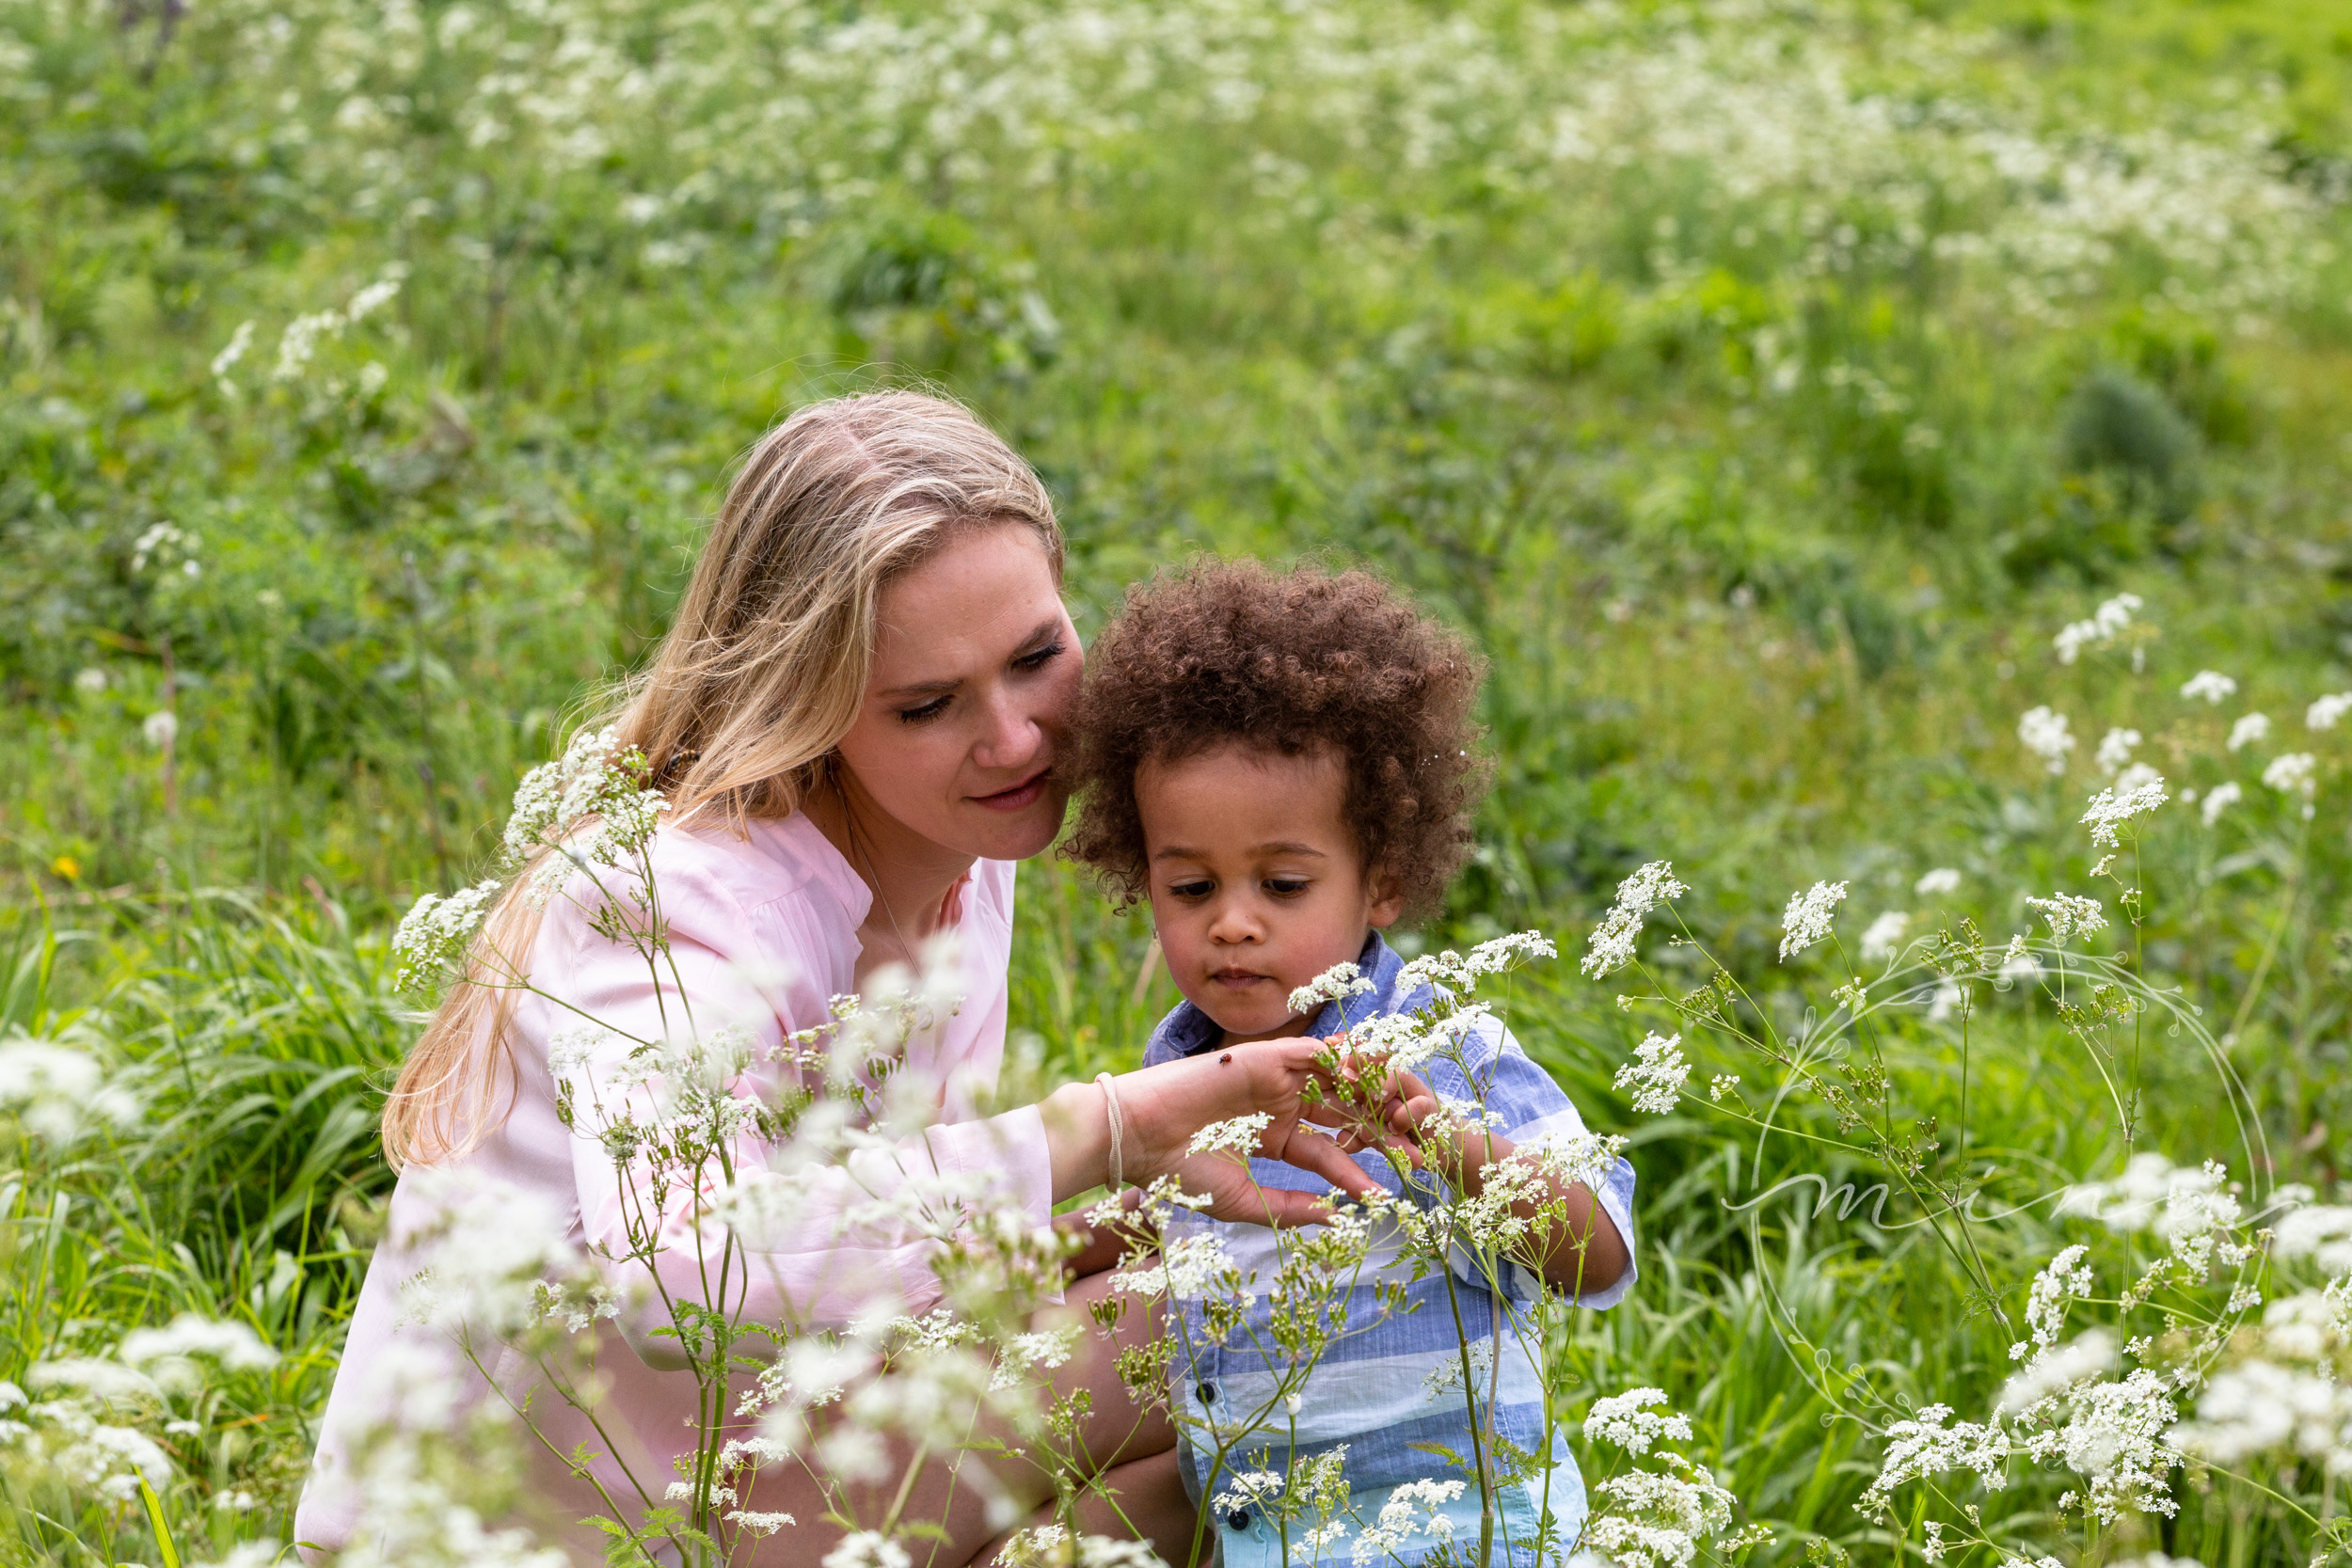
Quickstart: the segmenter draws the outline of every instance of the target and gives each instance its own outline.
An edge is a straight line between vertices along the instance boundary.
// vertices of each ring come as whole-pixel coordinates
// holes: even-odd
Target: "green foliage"
[[[1083,24],[1060,6],[337,5],[85,8],[0,0],[0,855],[15,891],[0,931],[0,1034],[74,1031],[151,1100],[146,1121],[39,1180],[0,1167],[0,1373],[185,1309],[250,1323],[285,1359],[233,1385],[167,1500],[183,1546],[279,1534],[386,1185],[368,1118],[414,1024],[392,1003],[380,933],[414,895],[469,881],[515,782],[660,634],[732,453],[805,398],[920,378],[971,401],[1053,484],[1073,541],[1070,598],[1089,630],[1131,580],[1196,548],[1370,560],[1472,631],[1493,662],[1485,715],[1501,768],[1475,863],[1430,941],[1539,926],[1573,943],[1633,865],[1670,853],[1699,889],[1685,911],[1743,984],[1770,1001],[1778,902],[1820,876],[1852,879],[1857,915],[1914,907],[1917,874],[1949,864],[1988,932],[2090,864],[2076,816],[2100,733],[2128,723],[2175,786],[2246,788],[2211,832],[2179,806],[2155,851],[2147,966],[2225,1024],[2280,1180],[2339,1181],[2352,1106],[2343,1042],[2348,847],[2332,760],[2311,829],[2257,779],[2267,755],[2305,748],[2303,705],[2352,684],[2352,510],[2345,477],[2352,52],[2330,5],[1981,3],[1839,8],[1111,7]],[[1727,1485],[1783,1534],[1759,1562],[1883,1557],[1886,1540],[1851,1510],[1876,1461],[1869,1433],[1820,1420],[1849,1366],[1927,1398],[1998,1386],[2001,1338],[1918,1233],[1787,1208],[1746,1220],[1724,1206],[1797,1172],[1679,1116],[1634,1127],[1646,1232],[1636,1297],[1559,1354],[1575,1396],[1652,1381],[1695,1416]],[[1145,929],[1050,863],[1025,868],[1011,1008],[1039,1080],[1129,1063],[1172,990],[1146,971]],[[2085,1073],[1994,1015],[1978,1122],[1989,1157],[2081,1174],[2113,1155]],[[1561,977],[1519,1027],[1599,1127],[1629,1123],[1610,1075],[1636,1035],[1596,989]],[[2220,1486],[2153,1540],[2212,1562],[2287,1560],[2260,1497]],[[2048,638],[2124,587],[2163,630],[2140,674],[2055,661]],[[48,1523],[14,1498],[17,1559],[147,1560],[140,1510]],[[2212,1148],[2210,1079],[2159,1051],[2147,1071],[2150,1138],[2185,1162]],[[2063,781],[2017,749],[2018,714],[2052,703],[2083,739]],[[2208,666],[2242,683],[2227,716],[2172,695]],[[2270,742],[2232,753],[2221,736],[2242,709],[2272,715]]]

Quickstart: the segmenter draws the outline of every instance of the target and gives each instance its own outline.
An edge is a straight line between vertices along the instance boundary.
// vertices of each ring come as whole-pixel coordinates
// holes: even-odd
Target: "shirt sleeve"
[[[704,1302],[747,1323],[781,1323],[796,1330],[838,1324],[880,1305],[918,1316],[939,1301],[942,1288],[930,1267],[959,1205],[1019,1209],[1034,1225],[1050,1225],[1051,1176],[1041,1120],[1035,1106],[979,1120],[935,1124],[894,1142],[875,1137],[843,1160],[795,1164],[749,1126],[754,1103],[791,1084],[773,1061],[787,1035],[829,1017],[822,961],[794,962],[794,954],[822,955],[830,937],[808,898],[789,898],[748,911],[723,881],[692,864],[658,867],[669,949],[650,964],[640,952],[594,933],[577,911],[566,924],[575,943],[559,990],[577,1029],[554,1028],[552,1055],[570,1085],[572,1164],[585,1242],[626,1299],[621,1326],[639,1354],[657,1365],[679,1360],[670,1339],[654,1335],[673,1323],[669,1302]],[[707,1207],[722,1183],[712,1171],[691,1192],[659,1180],[650,1159],[605,1132],[623,1116],[644,1127],[692,1116],[725,1123],[732,1163],[760,1197],[748,1223],[739,1220],[732,1267],[723,1266],[727,1230]],[[707,1041],[738,1030],[755,1063],[724,1095],[704,1104],[630,1062],[639,1040]]]
[[[1477,1036],[1478,1048],[1469,1055],[1476,1085],[1450,1060],[1432,1063],[1432,1085],[1440,1095],[1482,1102],[1498,1119],[1498,1131],[1518,1148],[1539,1148],[1585,1136],[1588,1130],[1577,1108],[1548,1072],[1533,1061],[1507,1030],[1488,1030]],[[1627,1251],[1628,1267],[1608,1288],[1578,1293],[1577,1305],[1598,1309],[1614,1306],[1629,1292],[1638,1275],[1636,1238],[1631,1207],[1636,1175],[1630,1163],[1620,1155],[1595,1193],[1596,1202],[1616,1228]],[[1506,1259],[1502,1286],[1513,1302],[1532,1302],[1545,1287],[1539,1273]]]

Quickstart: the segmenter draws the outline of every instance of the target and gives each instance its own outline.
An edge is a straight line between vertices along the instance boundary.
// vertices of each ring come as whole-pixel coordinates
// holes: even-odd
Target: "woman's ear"
[[[1367,877],[1367,893],[1371,902],[1367,916],[1370,925],[1375,929],[1386,929],[1399,919],[1403,911],[1404,900],[1396,879],[1382,867],[1375,866]]]

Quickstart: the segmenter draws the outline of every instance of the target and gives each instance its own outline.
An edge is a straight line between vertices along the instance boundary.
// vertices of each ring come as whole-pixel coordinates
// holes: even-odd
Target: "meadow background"
[[[2056,1187],[2148,1149],[2333,1193],[2352,1134],[2345,729],[2307,729],[2306,705],[2352,684],[2352,19],[2324,0],[1952,0],[1841,5],[1185,0],[983,4],[0,0],[0,1034],[67,1044],[124,1097],[0,1074],[0,1381],[192,1311],[246,1323],[278,1354],[149,1414],[183,1551],[282,1538],[387,1188],[373,1117],[416,1021],[390,983],[389,927],[418,894],[461,885],[489,856],[511,786],[656,640],[735,453],[805,399],[915,380],[967,399],[1041,468],[1063,511],[1080,629],[1100,626],[1126,584],[1200,549],[1372,562],[1479,640],[1497,776],[1476,862],[1429,941],[1542,927],[1573,950],[1635,864],[1672,858],[1693,931],[1798,1027],[1806,1004],[1772,951],[1787,894],[1820,878],[1851,883],[1840,929],[1915,911],[1914,935],[1970,915],[1997,941],[2095,858],[2077,818],[2114,725],[2180,789],[2241,788],[2217,816],[2176,801],[2148,828],[2145,973],[2201,1006],[2257,1118],[2233,1131],[2211,1061],[2157,1038],[2128,1129],[2091,1063],[2023,996],[1981,1019],[1964,1150],[1949,1106],[1951,1039],[1925,1017],[1902,1044],[1932,1158]],[[2008,1335],[1946,1256],[1874,1209],[1729,1208],[1796,1171],[1876,1180],[1842,1156],[1704,1115],[1636,1116],[1611,1076],[1646,1025],[1562,960],[1518,997],[1514,1024],[1598,1124],[1637,1137],[1644,1284],[1559,1350],[1577,1397],[1656,1383],[1698,1421],[1698,1450],[1777,1538],[1754,1561],[1898,1560],[1911,1548],[1853,1508],[1903,1400],[1981,1407],[2006,1373]],[[1064,868],[1025,867],[1013,995],[1023,1070],[1041,1079],[1130,1064],[1170,991],[1141,977],[1146,932]],[[2242,1483],[2185,1484],[2177,1521],[2134,1516],[2085,1544],[2040,1478],[1973,1497],[2005,1541],[2097,1561],[2163,1546],[2217,1565],[2308,1560],[2313,1533]],[[10,1562],[156,1561],[140,1508],[0,1458]],[[2062,1238],[2045,1206],[1987,1230],[2013,1296]],[[2053,636],[2121,591],[2143,601],[2130,635],[2061,661]],[[2054,770],[2019,742],[2019,716],[2052,705],[2079,741]],[[2313,753],[2316,809],[2260,780],[2286,752]],[[2341,1481],[2288,1465],[2271,1482],[2337,1514]],[[2238,682],[2220,705],[2178,694],[2203,669]]]

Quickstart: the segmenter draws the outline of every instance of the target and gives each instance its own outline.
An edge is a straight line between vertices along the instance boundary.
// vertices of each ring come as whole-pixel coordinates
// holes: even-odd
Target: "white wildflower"
[[[2215,671],[2205,670],[2191,677],[2179,690],[2184,699],[2201,699],[2217,705],[2237,691],[2237,684],[2233,678]]]
[[[126,1128],[136,1122],[142,1107],[132,1092],[108,1081],[105,1069],[97,1057],[65,1043],[20,1036],[0,1040],[0,1113],[14,1118],[25,1132],[55,1147],[68,1147],[90,1132],[110,1127]]]
[[[2062,1330],[2069,1303],[2088,1295],[2093,1285],[2093,1272],[2082,1262],[2090,1249],[2079,1243],[2061,1250],[2039,1272],[2029,1287],[2026,1314],[2031,1339],[2011,1344],[2010,1354],[2014,1361],[2042,1354],[2056,1343]]]
[[[444,897],[430,893],[421,896],[396,927],[392,946],[403,960],[395,983],[403,989],[425,985],[462,964],[472,935],[502,887],[497,879],[487,879]]]
[[[1952,1407],[1936,1403],[1920,1409],[1915,1419],[1891,1422],[1886,1430],[1881,1473],[1867,1490],[1857,1507],[1867,1514],[1884,1515],[1897,1486],[1959,1470],[1972,1471],[1993,1488],[2002,1485],[2010,1450],[2008,1433],[1999,1422],[1946,1424],[1953,1415]]]
[[[1962,882],[1962,875],[1956,868],[1937,867],[1923,874],[1915,884],[1915,894],[1926,897],[1944,896],[1957,892]]]
[[[2175,1427],[2169,1435],[2180,1448],[2220,1465],[2237,1465],[2265,1453],[2292,1454],[2318,1461],[2328,1474],[2340,1477],[2352,1473],[2352,1387],[2332,1377],[2256,1358],[2215,1374],[2199,1397],[2195,1419]]]
[[[169,749],[175,743],[179,730],[179,722],[173,709],[164,708],[150,714],[142,722],[142,735],[150,745],[158,750]]]
[[[1538,931],[1515,932],[1477,944],[1466,957],[1450,950],[1415,958],[1400,969],[1397,992],[1406,996],[1424,987],[1442,986],[1460,990],[1471,990],[1485,977],[1510,970],[1525,960],[1556,956],[1556,946]]]
[[[911,1568],[912,1559],[903,1546],[874,1530],[857,1530],[847,1535],[822,1559],[822,1568]]]
[[[1231,1118],[1205,1126],[1194,1133],[1187,1146],[1189,1153],[1197,1155],[1223,1150],[1246,1156],[1255,1154],[1264,1132],[1273,1124],[1271,1114],[1258,1113]]]
[[[2028,897],[2026,904],[2042,915],[2049,925],[2054,942],[2062,944],[2076,935],[2089,935],[2105,928],[2108,921],[2103,907],[2096,899],[2058,892],[2046,898]]]
[[[2208,828],[2213,827],[2227,809],[2243,801],[2243,788],[2236,781],[2227,781],[2215,786],[2205,794],[2200,807],[2202,822]]]
[[[180,1313],[167,1327],[138,1329],[125,1335],[116,1352],[119,1360],[146,1373],[167,1392],[193,1392],[203,1385],[204,1375],[196,1364],[200,1358],[229,1371],[265,1370],[276,1365],[279,1357],[247,1324],[232,1321],[215,1321],[194,1313]]]
[[[1617,1087],[1633,1089],[1632,1103],[1636,1110],[1662,1114],[1673,1111],[1692,1069],[1680,1052],[1680,1034],[1663,1037],[1652,1032],[1635,1047],[1634,1058],[1618,1069],[1613,1081]]]
[[[2333,1277],[2352,1274],[2352,1207],[2305,1204],[2271,1221],[2274,1253],[2280,1258],[2312,1258],[2321,1270]]]
[[[2037,1354],[2007,1381],[1994,1405],[1998,1414],[2010,1417],[2033,1410],[2044,1402],[2112,1370],[2118,1357],[2114,1338],[2103,1329],[2092,1328],[2063,1346],[2054,1346]]]
[[[2066,717],[2046,705],[2035,706],[2021,717],[2016,730],[2021,742],[2028,752],[2042,759],[2049,772],[2055,774],[2064,772],[2067,758],[2076,744]]]
[[[1352,962],[1344,962],[1334,966],[1305,986],[1295,989],[1290,995],[1288,1005],[1293,1015],[1309,1015],[1326,1003],[1338,1002],[1369,992],[1375,988],[1371,978],[1362,975],[1358,965]]]
[[[755,1535],[762,1536],[771,1535],[784,1528],[796,1526],[797,1520],[790,1513],[732,1510],[724,1514],[726,1520]]]
[[[2214,1260],[2232,1267],[2246,1257],[2248,1248],[2230,1234],[2241,1220],[2241,1205],[2226,1189],[2227,1170],[2216,1161],[2195,1167],[2174,1166],[2160,1153],[2146,1151],[2133,1156],[2117,1180],[2072,1185],[2060,1194],[2056,1213],[2093,1218],[2115,1232],[2153,1231],[2168,1244],[2174,1260],[2192,1275],[2201,1277]]]
[[[1865,930],[1860,941],[1860,957],[1865,963],[1878,963],[1892,958],[1899,949],[1912,917],[1905,911],[1890,911],[1880,913]]]
[[[2094,754],[2094,760],[2103,775],[2111,777],[2130,761],[2134,751],[2142,741],[2141,733],[2136,729],[2115,727],[2109,729],[2103,737]]]
[[[1641,1387],[1596,1401],[1586,1418],[1584,1431],[1587,1440],[1611,1446],[1639,1456],[1647,1452],[1653,1443],[1666,1438],[1688,1443],[1693,1436],[1688,1418],[1670,1409],[1659,1411],[1649,1407],[1667,1405],[1667,1395],[1656,1387]]]
[[[2163,779],[2157,778],[2127,789],[2102,789],[2092,796],[2081,821],[2090,827],[2093,845],[2103,847],[2118,847],[2120,827],[2135,817],[2155,812],[2169,798]]]
[[[2249,712],[2238,718],[2233,725],[2226,741],[2227,750],[2234,752],[2267,737],[2272,728],[2271,721],[2265,715],[2259,712]]]
[[[1581,967],[1588,976],[1599,978],[1633,960],[1640,930],[1645,917],[1659,906],[1690,891],[1673,877],[1670,862],[1661,861],[1646,863],[1619,884],[1616,900],[1594,933]]]
[[[1677,1454],[1665,1457],[1679,1462],[1680,1475],[1638,1470],[1609,1477],[1595,1485],[1600,1503],[1586,1527],[1583,1543],[1621,1568],[1690,1568],[1701,1544],[1730,1526],[1734,1498],[1697,1467]]]
[[[2311,752],[2288,752],[2275,758],[2265,767],[2261,781],[2265,786],[2284,794],[2299,793],[2308,801],[2316,792],[2315,756]]]
[[[2346,713],[2352,713],[2352,692],[2322,695],[2308,705],[2306,712],[2307,730],[2317,731],[2334,728]]]
[[[2062,664],[2074,664],[2083,647],[2108,644],[2130,624],[2134,612],[2143,607],[2143,602],[2137,594],[2123,593],[2101,603],[2091,618],[2068,625],[2057,634],[2053,642],[2059,660]]]
[[[230,374],[248,351],[254,337],[256,323],[246,319],[236,327],[228,341],[210,362],[210,372],[219,391],[225,398],[233,399],[238,396],[238,388]]]
[[[1784,936],[1778,949],[1782,962],[1828,937],[1836,906],[1847,896],[1848,883],[1817,881],[1810,889],[1791,895],[1785,909],[1783,920]]]

